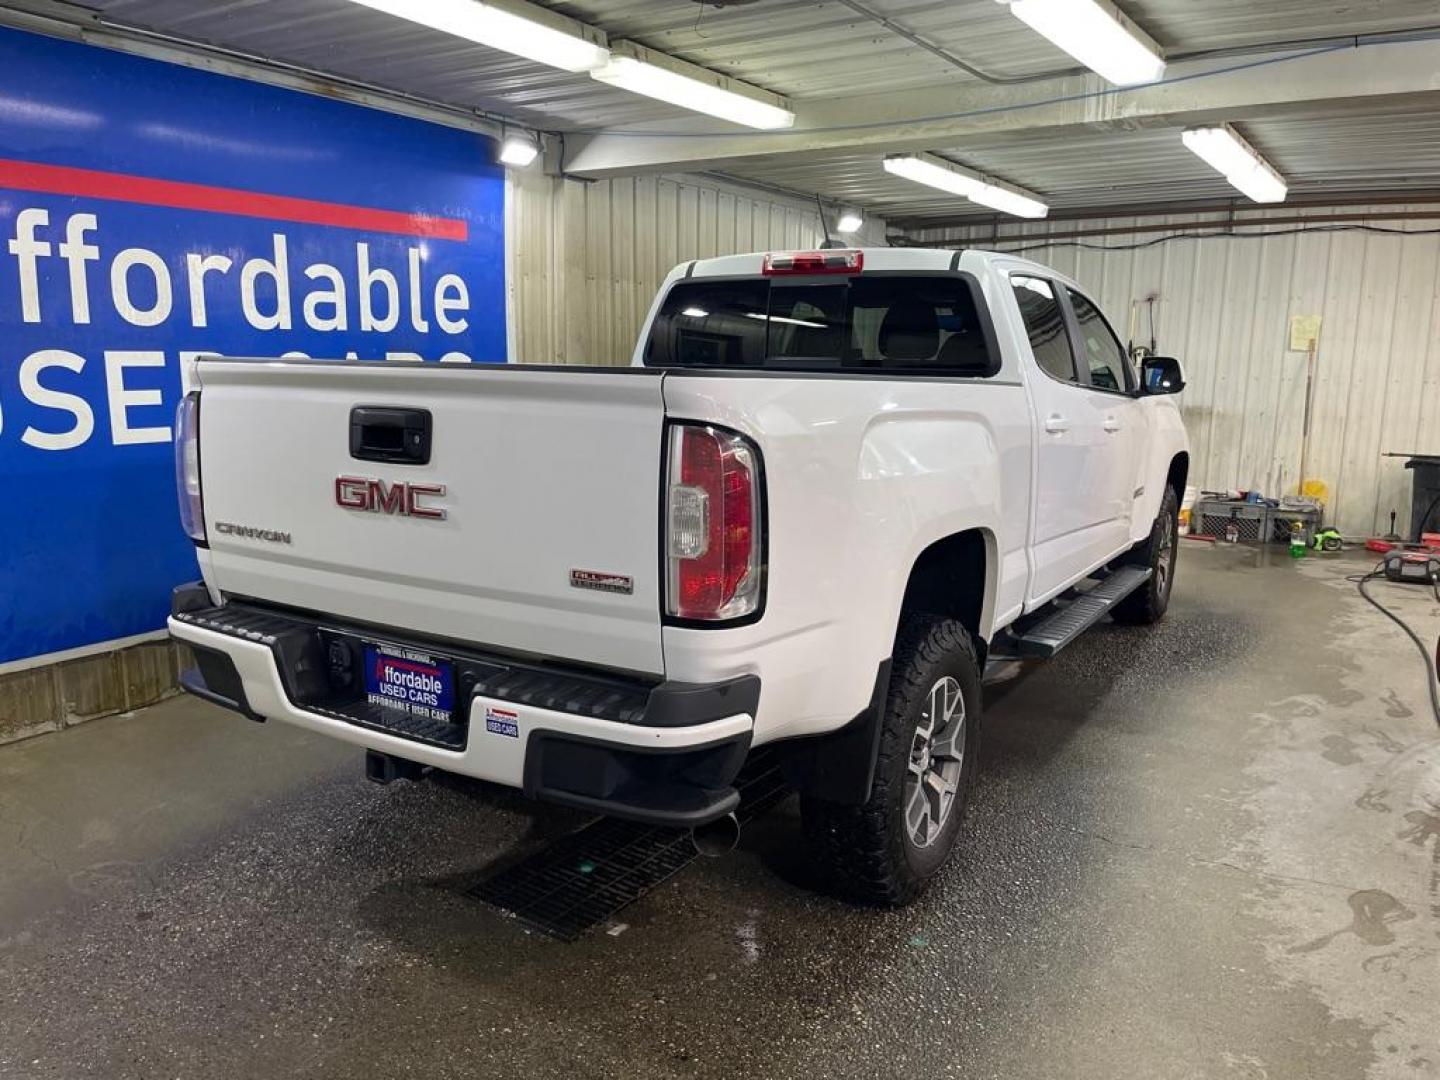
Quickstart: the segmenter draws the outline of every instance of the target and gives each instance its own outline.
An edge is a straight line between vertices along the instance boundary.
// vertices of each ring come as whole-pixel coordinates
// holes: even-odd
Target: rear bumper
[[[648,682],[411,640],[390,631],[341,625],[237,603],[212,608],[202,587],[177,588],[168,629],[195,652],[198,667],[181,678],[186,691],[254,719],[277,719],[405,760],[522,789],[532,797],[650,823],[686,827],[708,822],[733,810],[739,799],[732,783],[750,748],[760,681],[752,676],[709,685]],[[454,723],[411,723],[407,715],[364,703],[363,694],[337,675],[331,662],[349,641],[364,637],[453,657],[458,678]]]

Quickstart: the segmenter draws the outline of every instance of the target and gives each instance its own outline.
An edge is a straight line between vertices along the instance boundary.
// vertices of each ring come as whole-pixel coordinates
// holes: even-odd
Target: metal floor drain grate
[[[532,928],[564,941],[571,941],[647,893],[698,857],[686,830],[663,828],[602,817],[465,890],[471,896],[509,913]],[[778,767],[757,753],[736,780],[742,797],[737,815],[743,823],[772,807],[788,793]]]

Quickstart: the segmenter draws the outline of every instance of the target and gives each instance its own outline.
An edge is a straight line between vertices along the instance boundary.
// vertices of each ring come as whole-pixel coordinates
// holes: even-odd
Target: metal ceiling
[[[199,4],[191,0],[93,0],[87,6],[125,24],[402,91],[440,103],[480,109],[546,128],[619,124],[673,118],[678,112],[660,103],[463,40],[342,0],[224,0]]]
[[[1055,211],[1092,208],[1116,210],[1141,204],[1223,202],[1238,195],[1228,183],[1182,146],[1178,128],[1151,128],[1127,131],[1076,132],[1061,136],[1039,133],[978,138],[962,146],[936,149],[944,157],[1035,190]],[[1414,110],[1256,120],[1236,126],[1289,179],[1292,196],[1440,189],[1440,126],[1430,108]],[[728,175],[754,182],[820,194],[835,201],[854,203],[897,224],[993,215],[987,209],[884,173],[879,154],[841,154],[821,160],[758,159],[728,169]]]
[[[687,118],[687,113],[445,35],[341,0],[92,0],[84,6],[127,23],[394,87],[442,101],[504,112],[522,110],[552,126],[608,126],[640,120]],[[842,0],[768,0],[719,10],[687,0],[552,0],[545,5],[601,28],[616,38],[629,38],[797,99],[875,93],[972,80],[971,76],[861,15]],[[1327,0],[1130,0],[1126,10],[1170,52],[1182,53],[1320,36],[1374,33],[1440,23],[1436,0]],[[989,0],[864,0],[863,6],[992,74],[1011,78],[1073,66],[1072,60]]]
[[[865,9],[993,77],[1016,78],[1073,66],[1071,60],[990,0],[765,0],[720,10],[688,0],[546,0],[547,6],[602,28],[614,38],[629,38],[799,100],[964,85],[977,77],[856,10]],[[552,131],[693,118],[690,113],[405,22],[343,0],[89,0],[84,10],[133,26],[394,89],[442,104],[479,109]],[[989,137],[936,151],[1046,195],[1054,207],[1116,207],[1135,202],[1224,198],[1234,193],[1183,149],[1173,129]],[[1292,179],[1295,193],[1440,185],[1440,128],[1419,112],[1271,119],[1245,126],[1253,141]],[[1426,0],[1122,0],[1127,13],[1173,55],[1332,35],[1361,35],[1440,24],[1440,5]],[[882,174],[878,155],[842,155],[800,163],[756,158],[728,171],[733,176],[860,203],[873,213],[911,220],[952,216],[975,208]]]
[[[838,96],[904,89],[967,76],[855,11],[864,7],[997,77],[1019,77],[1075,67],[1075,61],[1015,19],[995,0],[866,0],[854,6],[839,0],[763,0],[740,7],[715,9],[686,0],[572,0],[548,4],[618,36],[632,38],[796,98]],[[1119,0],[1126,13],[1170,54],[1244,47],[1275,41],[1392,31],[1440,23],[1440,6],[1429,0]]]

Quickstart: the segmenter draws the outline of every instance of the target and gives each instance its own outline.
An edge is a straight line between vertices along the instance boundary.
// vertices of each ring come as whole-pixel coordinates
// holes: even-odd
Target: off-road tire
[[[977,766],[981,711],[981,682],[976,650],[969,632],[958,621],[932,616],[905,617],[896,641],[872,787],[867,801],[861,805],[843,805],[809,796],[802,797],[802,819],[807,842],[840,893],[861,902],[893,907],[912,902],[946,862],[958,836]],[[958,683],[965,711],[958,786],[947,814],[928,845],[918,847],[906,827],[906,778],[932,689],[948,675]]]
[[[1167,486],[1149,537],[1134,548],[1122,560],[1124,564],[1149,567],[1152,572],[1150,580],[1114,607],[1112,616],[1116,622],[1128,625],[1147,625],[1155,623],[1165,614],[1173,587],[1179,547],[1178,498],[1175,487]],[[1165,557],[1167,546],[1169,550],[1168,562]]]

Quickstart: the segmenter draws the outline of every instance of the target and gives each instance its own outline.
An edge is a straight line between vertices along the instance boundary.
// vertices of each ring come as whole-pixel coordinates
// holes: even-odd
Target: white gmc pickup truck
[[[800,794],[807,836],[850,894],[870,902],[900,904],[915,896],[953,849],[976,768],[984,665],[1000,657],[1047,656],[1103,617],[1148,624],[1163,615],[1175,575],[1178,496],[1187,481],[1188,444],[1172,397],[1184,384],[1175,359],[1148,358],[1137,372],[1104,316],[1076,282],[1021,258],[978,251],[869,249],[739,255],[691,262],[672,270],[654,303],[629,369],[213,359],[199,361],[177,422],[177,472],[183,525],[195,542],[204,580],[175,590],[169,629],[197,658],[185,688],[254,719],[283,720],[366,748],[369,774],[384,781],[433,766],[603,814],[697,829],[732,819],[737,772],[755,747],[771,746]]]

